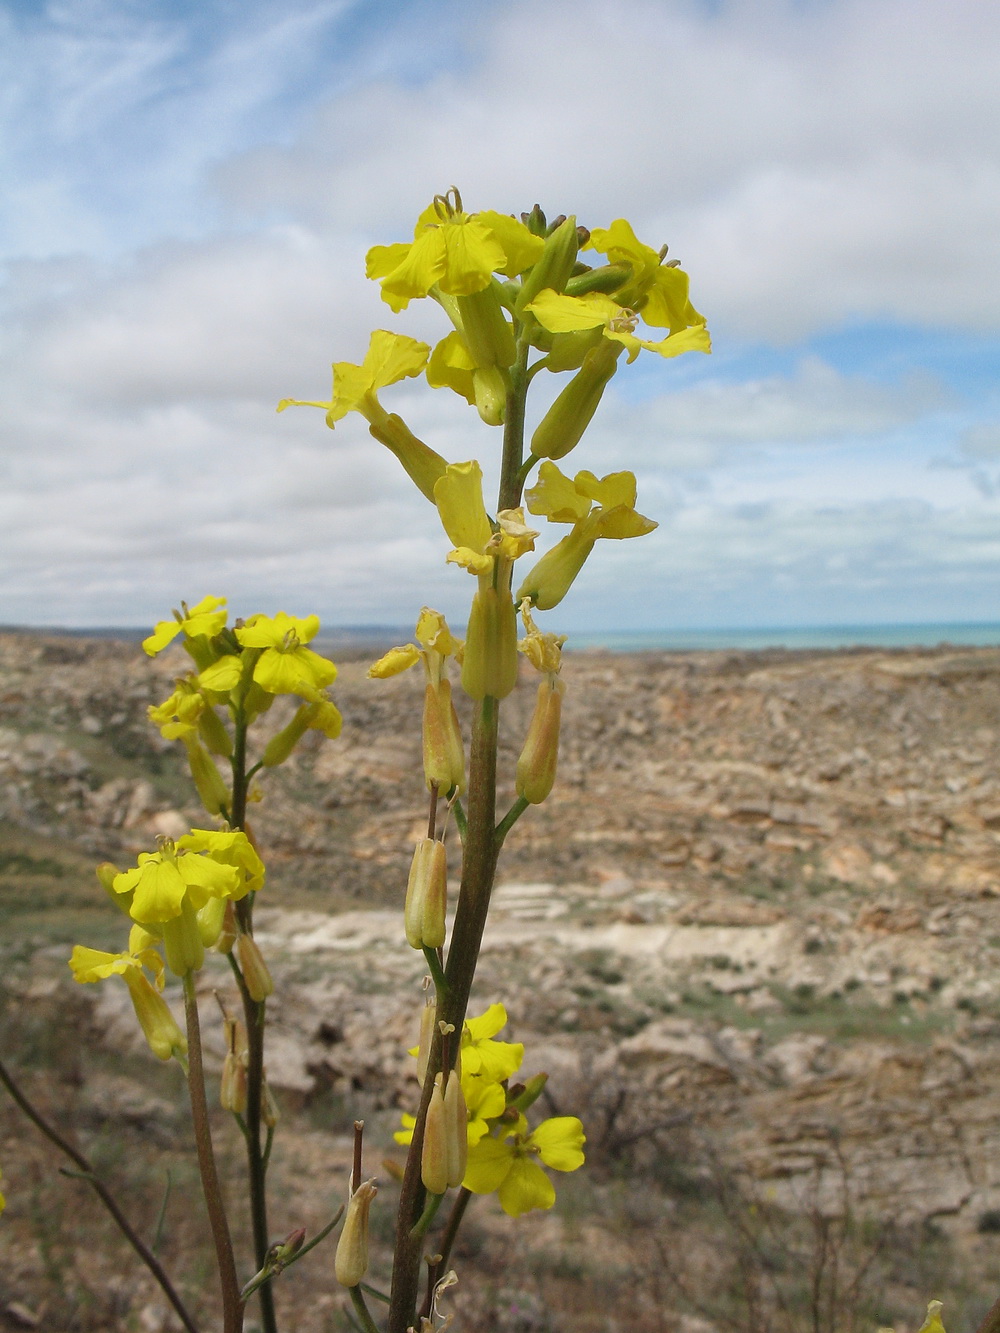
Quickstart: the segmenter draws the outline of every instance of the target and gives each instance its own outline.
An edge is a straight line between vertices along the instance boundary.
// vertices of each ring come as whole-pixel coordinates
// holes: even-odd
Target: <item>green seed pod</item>
[[[626,263],[602,266],[570,278],[566,285],[565,294],[577,297],[593,291],[611,294],[619,290],[631,278],[633,270],[631,265]]]
[[[499,699],[507,696],[515,686],[518,672],[516,615],[510,592],[489,587],[476,593],[471,606],[462,666],[461,684],[464,690],[472,699],[481,700],[489,695]]]

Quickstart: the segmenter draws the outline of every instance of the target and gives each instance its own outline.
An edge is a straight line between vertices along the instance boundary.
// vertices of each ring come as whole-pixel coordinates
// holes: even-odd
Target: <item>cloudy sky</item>
[[[274,411],[280,397],[326,398],[331,360],[359,361],[376,326],[434,340],[447,330],[424,302],[395,317],[362,274],[368,246],[406,238],[432,194],[458,184],[469,209],[570,211],[593,227],[626,215],[643,239],[681,259],[713,334],[714,353],[664,361],[647,353],[617,376],[573,464],[601,473],[629,466],[639,475],[639,508],[661,524],[651,537],[600,545],[572,594],[550,618],[558,629],[640,628],[1000,620],[1000,83],[1000,6],[972,0],[278,0],[0,0],[0,301],[0,624],[143,625],[206,593],[228,594],[235,610],[319,611],[327,624],[407,623],[425,601],[463,620],[470,576],[443,561],[449,545],[432,511],[355,414],[331,433],[314,410]],[[451,393],[407,381],[382,399],[449,459],[490,458],[498,439]]]

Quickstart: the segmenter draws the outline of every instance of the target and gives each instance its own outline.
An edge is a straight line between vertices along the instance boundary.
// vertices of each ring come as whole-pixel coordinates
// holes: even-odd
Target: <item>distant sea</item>
[[[938,623],[919,624],[857,625],[648,630],[624,632],[586,633],[568,632],[567,651],[605,651],[616,653],[659,651],[748,651],[768,649],[840,649],[856,647],[895,648],[930,648],[942,645],[967,646],[1000,646],[1000,623]],[[410,627],[374,626],[350,626],[325,628],[313,645],[329,652],[380,653],[411,638]],[[140,641],[149,634],[149,627],[99,627],[89,628],[0,626],[1,631]]]
[[[566,649],[578,651],[602,649],[611,652],[740,650],[785,649],[835,649],[855,647],[904,648],[934,647],[944,644],[959,646],[1000,646],[1000,624],[935,623],[927,624],[865,625],[645,631],[598,634],[570,634]]]

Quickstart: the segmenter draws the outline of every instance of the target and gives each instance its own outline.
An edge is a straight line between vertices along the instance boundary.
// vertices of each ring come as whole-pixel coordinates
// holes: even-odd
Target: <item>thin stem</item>
[[[464,843],[467,836],[467,821],[464,809],[457,795],[449,805],[454,816],[456,825],[458,829],[461,841]]]
[[[265,1266],[269,1247],[269,1233],[266,1190],[266,1175],[270,1154],[272,1135],[268,1133],[266,1146],[262,1146],[262,1108],[264,1077],[264,1037],[266,1002],[253,1000],[235,960],[230,953],[230,962],[241,993],[247,1037],[247,1103],[244,1139],[246,1144],[250,1210],[255,1262],[258,1271]],[[246,771],[246,744],[248,724],[241,706],[234,714],[234,749],[232,757],[233,797],[231,825],[235,828],[245,830],[249,776]],[[263,1333],[277,1333],[277,1323],[270,1283],[259,1289],[260,1313]],[[252,934],[253,894],[249,894],[235,905],[239,922],[245,933]]]
[[[345,1206],[341,1205],[331,1220],[312,1240],[305,1244],[285,1263],[280,1271],[284,1271],[299,1261],[310,1251],[329,1235],[340,1220],[345,1210]],[[257,1291],[279,1274],[276,1270],[266,1268],[256,1274],[246,1285],[241,1293],[244,1300]]]
[[[198,1328],[159,1261],[142,1240],[125,1217],[110,1190],[97,1176],[89,1161],[60,1135],[56,1129],[47,1121],[28,1099],[4,1064],[0,1061],[0,1080],[18,1107],[43,1135],[80,1168],[80,1175],[93,1189],[126,1239],[157,1281],[188,1333],[199,1333]]]
[[[381,1333],[371,1316],[368,1310],[360,1285],[349,1288],[349,1293],[357,1315],[366,1333]]]
[[[440,1001],[448,986],[437,951],[424,945],[423,952]]]
[[[497,826],[496,835],[498,850],[502,845],[509,831],[528,807],[530,803],[523,797],[518,797],[502,820]]]
[[[1000,1297],[992,1306],[977,1329],[975,1333],[1000,1333]]]
[[[415,1238],[424,1236],[428,1228],[436,1215],[445,1196],[444,1194],[430,1194],[427,1199],[423,1212],[417,1222],[411,1230],[411,1236]]]
[[[224,1333],[239,1333],[243,1326],[243,1309],[228,1223],[222,1198],[212,1143],[205,1089],[199,1021],[194,976],[191,971],[184,976],[184,993],[187,1028],[189,1071],[188,1082],[200,1174],[214,1242],[222,1292]]]
[[[455,1240],[469,1203],[473,1196],[471,1191],[463,1187],[456,1197],[449,1218],[442,1236],[440,1250],[441,1258],[439,1266],[442,1270],[446,1269]]]
[[[516,361],[509,371],[511,387],[506,400],[502,462],[498,504],[498,510],[513,508],[519,504],[523,482],[519,477],[523,454],[526,395],[528,383],[527,362],[530,347],[526,328],[522,327],[517,344]]]

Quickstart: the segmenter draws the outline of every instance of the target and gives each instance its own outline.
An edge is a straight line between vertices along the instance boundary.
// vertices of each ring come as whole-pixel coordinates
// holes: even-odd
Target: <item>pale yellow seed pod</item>
[[[251,935],[240,933],[236,941],[236,952],[242,974],[250,996],[255,1002],[261,1002],[274,992],[274,983],[259,947]]]
[[[460,795],[464,788],[465,778],[464,747],[456,711],[452,702],[451,685],[449,679],[443,678],[437,682],[428,681],[426,685],[423,718],[423,758],[425,778],[428,788],[436,783],[440,793],[445,796],[455,787]]]
[[[562,698],[566,685],[559,677],[546,677],[539,684],[534,711],[522,750],[517,763],[515,787],[518,795],[533,805],[545,800],[552,790],[557,770]]]
[[[260,761],[264,767],[272,767],[280,765],[288,759],[308,728],[313,716],[312,704],[302,704],[298,708],[289,723],[272,737],[265,748]]]
[[[447,1168],[447,1182],[450,1187],[459,1187],[466,1173],[468,1141],[468,1113],[458,1070],[450,1072],[443,1098],[446,1124]]]
[[[442,1088],[442,1073],[438,1072],[435,1078],[425,1123],[421,1163],[421,1179],[426,1189],[433,1194],[445,1194],[449,1183],[449,1150],[448,1145],[449,1133],[448,1120]]]
[[[476,592],[470,611],[461,675],[462,687],[472,699],[481,700],[490,695],[501,700],[515,688],[518,673],[516,617],[510,591],[487,587]]]
[[[338,1283],[345,1287],[356,1287],[363,1279],[368,1267],[368,1249],[369,1215],[371,1203],[377,1192],[374,1179],[361,1183],[351,1196],[337,1247],[335,1261],[335,1273]]]
[[[445,922],[447,891],[447,864],[445,846],[440,840],[425,838],[416,844],[410,870],[404,909],[404,927],[408,944],[415,949],[438,948],[444,944],[446,931]]]
[[[224,806],[228,806],[230,799],[230,792],[214,762],[206,749],[194,735],[186,734],[181,738],[185,746],[192,777],[201,800],[206,810],[212,814],[219,814]]]

